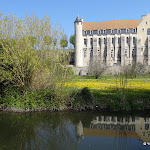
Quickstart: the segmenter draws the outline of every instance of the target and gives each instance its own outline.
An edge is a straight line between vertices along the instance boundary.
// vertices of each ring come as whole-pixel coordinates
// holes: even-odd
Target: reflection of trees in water
[[[70,129],[70,123],[68,118],[62,113],[38,113],[33,114],[0,114],[0,148],[6,150],[34,150],[32,149],[39,150],[44,149],[44,150],[48,149],[59,150],[63,149],[67,150],[73,149],[77,149],[75,134],[72,133],[72,129]]]

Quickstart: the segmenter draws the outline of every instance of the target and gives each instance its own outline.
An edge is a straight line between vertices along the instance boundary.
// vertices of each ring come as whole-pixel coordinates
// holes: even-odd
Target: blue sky
[[[141,15],[147,14],[150,10],[150,0],[97,0],[72,0],[74,1],[68,0],[1,0],[0,4],[0,8],[1,10],[4,14],[11,13],[15,14],[19,17],[24,17],[26,13],[27,9],[30,16],[34,11],[37,16],[38,16],[42,18],[46,13],[51,17],[51,20],[52,24],[59,22],[64,30],[64,31],[68,36],[68,40],[70,36],[70,35],[74,34],[74,21],[79,13],[80,17],[84,19],[84,21],[91,21],[110,20],[131,19],[137,19],[141,18]]]

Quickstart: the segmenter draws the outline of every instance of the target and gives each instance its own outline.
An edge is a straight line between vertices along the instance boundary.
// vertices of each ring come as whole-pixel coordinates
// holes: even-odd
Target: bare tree
[[[95,75],[97,80],[98,78],[106,69],[106,64],[102,61],[100,57],[97,56],[92,59],[90,61],[88,69],[90,75]]]

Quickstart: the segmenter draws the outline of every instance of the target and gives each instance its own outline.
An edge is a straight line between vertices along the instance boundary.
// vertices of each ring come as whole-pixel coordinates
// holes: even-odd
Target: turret
[[[75,66],[78,67],[82,67],[83,65],[83,48],[82,50],[83,46],[83,42],[82,31],[83,19],[80,19],[79,15],[78,15],[74,23],[75,29]]]

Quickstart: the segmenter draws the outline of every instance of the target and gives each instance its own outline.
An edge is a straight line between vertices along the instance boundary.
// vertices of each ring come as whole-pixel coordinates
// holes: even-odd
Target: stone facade
[[[142,16],[142,19],[121,20],[107,21],[99,21],[83,22],[83,19],[82,19],[78,16],[74,22],[75,26],[75,66],[76,74],[81,74],[81,72],[85,72],[82,74],[87,74],[88,72],[88,68],[90,60],[95,57],[99,57],[108,67],[113,67],[115,68],[119,66],[130,65],[137,62],[141,63],[145,63],[150,66],[150,14],[149,12],[146,16]]]

